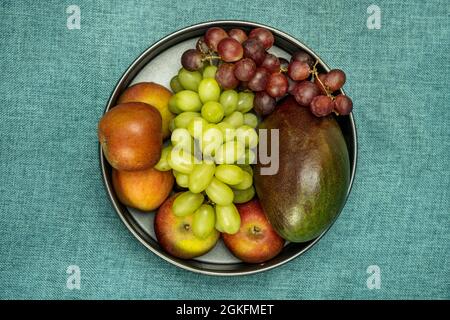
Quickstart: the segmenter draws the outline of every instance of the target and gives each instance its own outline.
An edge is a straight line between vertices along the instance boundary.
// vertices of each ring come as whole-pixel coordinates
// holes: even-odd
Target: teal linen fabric
[[[450,7],[448,0],[430,1],[371,0],[367,1],[233,1],[87,1],[83,0],[42,2],[1,0],[0,8],[0,298],[71,299],[101,298],[188,299],[302,299],[331,298],[341,299],[450,298],[450,159],[449,33]],[[112,89],[123,72],[140,53],[157,40],[182,27],[213,19],[239,19],[260,22],[280,29],[303,41],[317,52],[330,66],[344,69],[348,73],[347,91],[354,101],[359,143],[359,163],[353,190],[342,214],[330,231],[312,250],[284,266],[253,276],[223,278],[200,275],[179,269],[155,256],[134,238],[118,218],[104,190],[98,163],[96,126]],[[66,8],[73,3],[81,8],[81,30],[68,30]],[[367,9],[373,3],[381,8],[381,30],[369,30],[366,25]],[[68,265],[78,265],[81,270],[81,290],[66,289]],[[381,268],[381,289],[369,290],[366,284],[370,264]]]

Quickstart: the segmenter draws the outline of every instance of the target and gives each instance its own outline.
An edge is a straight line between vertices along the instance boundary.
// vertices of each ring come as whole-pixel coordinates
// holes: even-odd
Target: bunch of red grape
[[[196,71],[202,69],[207,61],[211,64],[219,66],[214,77],[223,89],[233,89],[237,87],[255,92],[254,105],[255,112],[262,116],[272,113],[275,108],[277,100],[288,94],[292,94],[299,105],[309,107],[312,113],[319,117],[326,116],[334,112],[340,115],[348,115],[352,110],[353,104],[349,97],[338,92],[347,79],[343,70],[334,69],[326,73],[318,74],[317,67],[318,61],[314,61],[311,55],[304,51],[295,52],[292,56],[290,62],[283,58],[279,58],[267,51],[274,43],[274,36],[270,31],[264,28],[254,28],[248,35],[241,29],[232,29],[227,32],[223,29],[218,27],[212,27],[198,41],[195,49],[190,49],[183,53],[181,60],[183,67],[190,71]]]

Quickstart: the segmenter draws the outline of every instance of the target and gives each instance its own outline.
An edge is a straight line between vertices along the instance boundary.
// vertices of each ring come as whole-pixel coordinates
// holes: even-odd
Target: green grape
[[[167,158],[167,160],[171,168],[182,173],[188,174],[193,170],[194,164],[194,158],[191,153],[189,153],[185,150],[181,148],[173,148],[169,154]]]
[[[251,187],[253,183],[253,176],[248,173],[249,172],[243,171],[243,177],[244,175],[242,182],[241,182],[238,184],[231,186],[236,190],[243,190],[247,189]]]
[[[214,156],[216,152],[217,149],[222,145],[223,141],[223,137],[222,132],[218,129],[216,125],[213,125],[209,124],[203,132],[203,133],[200,145],[203,155],[206,157]]]
[[[234,196],[234,198],[233,203],[237,203],[238,204],[247,202],[251,200],[255,195],[255,190],[253,186],[250,187],[250,188],[243,190],[233,190]]]
[[[234,111],[234,112],[224,118],[223,121],[230,124],[235,128],[241,127],[244,123],[244,118],[242,113],[237,111]]]
[[[183,88],[187,90],[198,91],[198,87],[201,80],[202,80],[202,76],[200,72],[198,71],[189,71],[183,68],[182,67],[179,71],[178,75],[178,79]]]
[[[192,224],[192,230],[195,236],[199,238],[203,239],[207,237],[214,231],[215,225],[215,220],[216,218],[215,211],[212,206],[207,204],[202,204],[194,213]]]
[[[227,184],[232,185],[236,185],[242,182],[244,178],[244,171],[238,166],[236,165],[222,164],[218,166],[217,167],[215,173],[215,177],[221,181]]]
[[[208,186],[205,190],[206,193],[210,200],[215,203],[221,205],[227,205],[232,203],[234,195],[232,189],[224,183],[217,179],[213,177],[209,185]]]
[[[199,95],[202,102],[205,103],[209,101],[218,101],[220,96],[220,87],[216,80],[213,78],[206,78],[201,81],[199,85],[198,90]]]
[[[244,144],[245,146],[250,148],[254,148],[257,146],[258,142],[258,135],[255,130],[255,129],[249,126],[245,125],[244,125],[236,129],[236,136],[237,140]]]
[[[179,216],[185,216],[193,213],[203,204],[204,198],[203,194],[199,193],[193,193],[189,191],[186,191],[176,197],[173,203],[172,208],[174,215]]]
[[[238,96],[239,96],[237,107],[237,109],[236,110],[241,112],[244,113],[245,113],[251,110],[253,107],[254,93],[245,91],[246,92],[239,92]]]
[[[235,205],[231,203],[227,205],[216,205],[215,210],[216,208],[216,229],[221,230],[221,232],[229,234],[234,234],[238,232],[240,228],[241,221],[239,213]]]
[[[216,230],[222,233],[224,233],[224,231],[221,225],[218,223],[217,219],[217,215],[216,213],[215,228]]]
[[[175,128],[187,128],[192,119],[197,118],[201,118],[201,114],[197,112],[183,112],[174,118],[174,122]]]
[[[230,124],[226,122],[221,122],[217,124],[217,127],[221,130],[224,140],[224,142],[234,140],[235,136],[235,128]]]
[[[202,117],[206,120],[212,123],[217,123],[221,121],[224,115],[223,108],[221,104],[217,102],[213,101],[209,101],[204,104],[201,110]]]
[[[176,93],[184,89],[180,82],[178,78],[178,76],[174,76],[170,81],[170,86],[173,92]]]
[[[202,103],[198,94],[199,93],[189,90],[184,90],[175,94],[175,101],[176,105],[179,109],[183,111],[190,112],[200,111],[202,106]]]
[[[189,182],[189,175],[173,170],[173,174],[174,174],[177,185],[183,188],[188,188]]]
[[[169,123],[169,130],[172,132],[176,129],[175,122],[174,118],[173,120],[172,118]]]
[[[245,165],[255,164],[256,162],[256,156],[255,152],[251,149],[246,149],[245,152],[244,156],[237,161],[238,164],[247,164]]]
[[[213,65],[209,65],[208,67],[207,65],[203,71],[203,79],[210,78],[211,78],[215,79],[215,75],[217,71],[217,67]]]
[[[155,166],[154,168],[160,171],[167,171],[171,170],[171,168],[167,160],[168,156],[172,149],[172,145],[168,145],[162,149],[161,156],[159,161]]]
[[[173,94],[169,100],[168,105],[169,111],[170,111],[175,114],[179,114],[183,111],[179,109],[176,104],[176,98]]]
[[[244,116],[244,124],[249,126],[253,128],[256,128],[258,124],[258,119],[256,115],[252,113],[245,113]]]
[[[189,123],[187,127],[187,129],[192,137],[198,139],[202,136],[203,132],[206,128],[208,124],[208,123],[205,119],[198,117],[197,118],[193,118]]]
[[[221,164],[231,164],[235,163],[239,159],[245,156],[245,146],[238,141],[227,141],[220,147],[216,151],[215,155],[215,159],[216,163]]]
[[[238,93],[234,90],[224,90],[220,96],[220,100],[219,101],[222,105],[224,109],[224,113],[226,117],[235,111],[237,107],[239,98]]]
[[[200,163],[194,165],[194,169],[192,171],[189,176],[189,190],[194,193],[199,193],[205,190],[210,183],[213,177],[215,172],[215,168],[216,168],[214,163]]]
[[[239,167],[243,170],[247,172],[252,176],[253,176],[253,170],[251,166],[252,165],[246,164],[238,164]]]
[[[194,152],[193,151],[194,145],[194,141],[190,134],[188,130],[183,128],[177,128],[172,132],[171,137],[171,141],[173,146],[177,148],[183,149],[190,153]]]

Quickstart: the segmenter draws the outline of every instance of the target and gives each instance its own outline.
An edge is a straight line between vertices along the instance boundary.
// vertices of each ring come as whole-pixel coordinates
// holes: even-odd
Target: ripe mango
[[[281,103],[272,114],[265,118],[260,125],[260,129],[279,129],[279,168],[277,173],[272,175],[261,175],[261,168],[266,165],[257,162],[254,175],[255,187],[262,206],[270,222],[274,228],[283,238],[292,242],[306,242],[317,237],[330,226],[341,209],[345,201],[350,181],[350,166],[348,150],[341,129],[333,116],[317,118],[306,108],[300,106],[291,97]]]

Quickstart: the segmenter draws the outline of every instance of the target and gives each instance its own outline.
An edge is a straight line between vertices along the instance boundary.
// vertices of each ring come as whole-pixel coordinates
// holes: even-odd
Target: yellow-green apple
[[[172,189],[174,182],[174,178],[171,171],[159,171],[154,168],[137,171],[120,171],[113,169],[112,176],[113,186],[120,201],[126,205],[144,211],[150,211],[159,207],[169,195]]]
[[[180,193],[174,195],[166,200],[159,209],[155,218],[154,225],[154,229],[159,243],[162,248],[173,256],[183,259],[189,259],[203,255],[212,249],[218,241],[220,234],[216,229],[207,237],[202,239],[195,236],[192,230],[193,214],[181,217],[175,216],[172,210],[172,206],[175,199]]]
[[[226,246],[236,257],[245,262],[252,263],[261,263],[269,260],[279,254],[284,245],[284,240],[277,234],[268,221],[258,200],[255,199],[246,203],[236,205],[241,218],[241,224],[240,229],[237,233],[232,235],[223,233],[223,239]]]
[[[152,167],[159,161],[160,157],[162,144],[161,117],[157,109],[145,103],[123,103],[114,107],[104,114],[99,123],[98,128],[98,138],[102,146],[106,158],[113,168],[120,170],[130,171],[147,169]]]
[[[168,105],[170,98],[173,94],[168,89],[163,86],[156,83],[150,82],[142,82],[133,85],[127,88],[121,95],[118,100],[118,103],[133,102],[141,102],[146,103],[155,107],[160,112],[162,119],[162,124],[163,138],[167,138],[170,134],[169,127],[170,121],[174,118],[174,114],[169,111]]]

